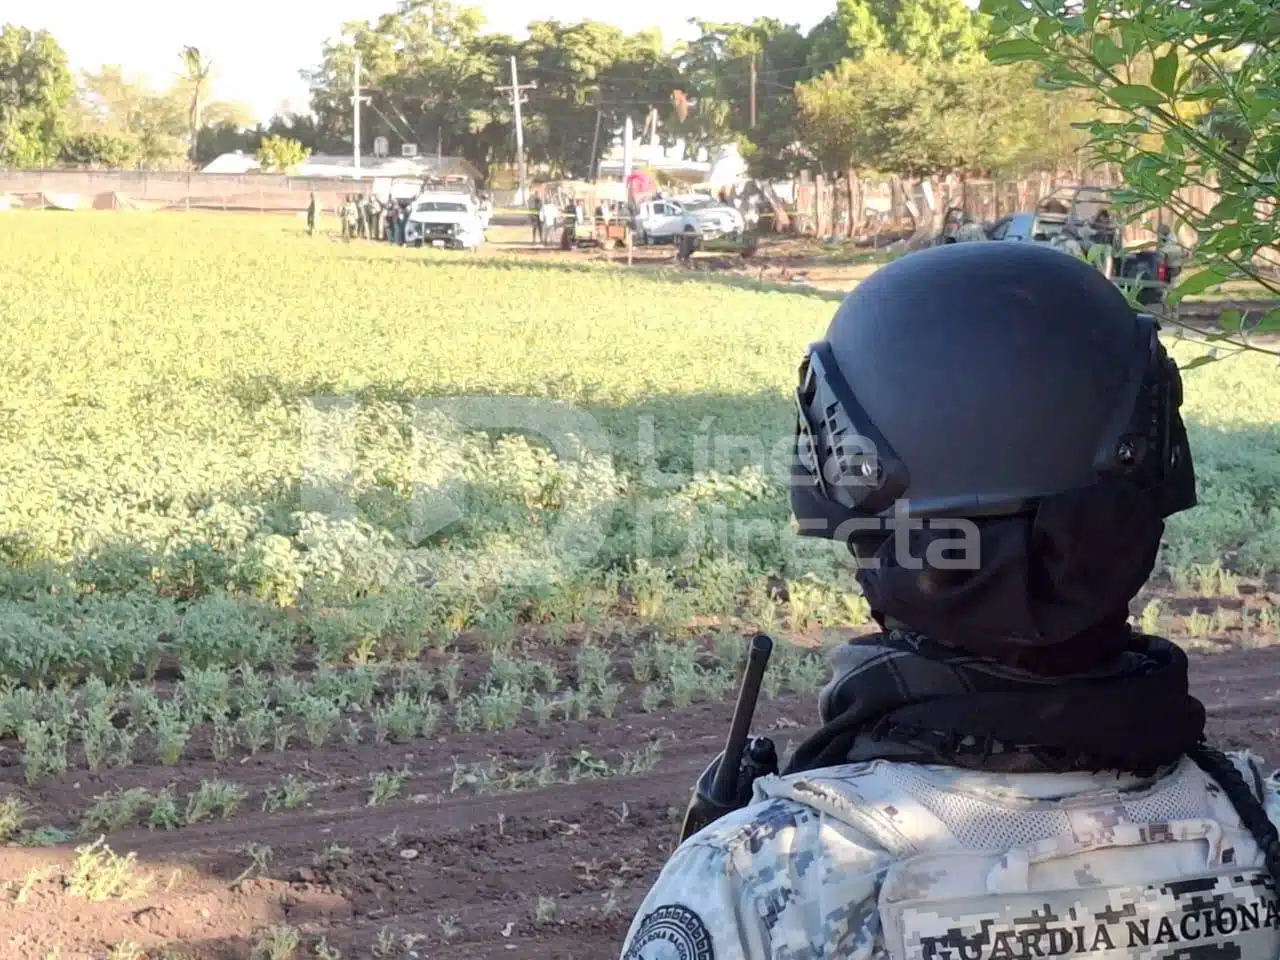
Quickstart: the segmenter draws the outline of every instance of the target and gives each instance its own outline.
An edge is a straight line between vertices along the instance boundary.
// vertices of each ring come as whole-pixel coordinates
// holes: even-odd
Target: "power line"
[[[494,88],[503,93],[509,93],[513,109],[516,139],[519,186],[521,202],[527,202],[527,171],[524,148],[522,116],[520,108],[523,102],[527,102],[524,91],[537,89],[537,80],[525,85],[519,84],[517,58],[513,54],[510,58],[511,82],[510,86],[498,86]]]
[[[400,133],[404,131],[397,128],[394,122],[389,119],[376,105],[370,97],[366,101],[369,105],[387,125],[391,129],[395,132]],[[406,120],[404,129],[408,131],[407,141],[414,142],[414,133]]]

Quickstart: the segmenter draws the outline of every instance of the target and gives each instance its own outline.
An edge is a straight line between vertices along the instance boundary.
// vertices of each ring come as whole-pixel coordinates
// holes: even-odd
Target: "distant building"
[[[229,153],[224,153],[201,169],[201,173],[242,175],[260,170],[260,163],[251,155],[239,150]]]
[[[370,181],[383,178],[429,178],[464,177],[477,184],[482,178],[480,172],[464,158],[427,156],[407,157],[361,157],[359,174],[355,170],[353,156],[315,154],[291,171],[291,177]],[[203,168],[201,173],[240,175],[261,171],[260,163],[250,154],[238,151],[221,155]]]
[[[645,169],[655,174],[659,173],[688,182],[699,182],[706,178],[712,167],[711,163],[685,158],[683,144],[678,144],[672,148],[664,148],[655,144],[635,144],[633,148],[633,166],[638,169]],[[621,146],[615,146],[600,159],[598,166],[599,176],[604,177],[620,178],[624,170],[624,158]]]

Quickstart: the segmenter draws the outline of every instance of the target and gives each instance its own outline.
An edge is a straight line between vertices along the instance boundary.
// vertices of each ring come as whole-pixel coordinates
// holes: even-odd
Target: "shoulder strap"
[[[1236,811],[1245,827],[1253,837],[1264,857],[1267,869],[1280,890],[1280,833],[1266,813],[1264,788],[1259,778],[1257,784],[1258,796],[1254,794],[1236,766],[1226,754],[1202,742],[1189,751],[1190,758],[1214,781],[1220,786]]]

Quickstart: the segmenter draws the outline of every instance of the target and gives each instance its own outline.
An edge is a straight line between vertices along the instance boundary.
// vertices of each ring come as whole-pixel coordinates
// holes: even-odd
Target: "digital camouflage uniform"
[[[623,960],[1036,960],[1083,955],[1150,960],[1272,960],[1280,947],[1280,905],[1256,844],[1220,787],[1188,759],[1164,776],[1146,780],[1113,774],[992,774],[954,768],[873,761],[757,781],[752,805],[725,817],[686,841],[669,861],[635,917],[623,949]],[[1269,818],[1280,819],[1280,783],[1264,779],[1255,759],[1231,755],[1250,787],[1263,787]]]
[[[964,242],[983,241],[988,240],[987,234],[980,223],[974,222],[966,222],[957,231],[955,236],[956,242]]]
[[[1172,230],[1166,228],[1161,230],[1157,239],[1157,249],[1159,253],[1165,256],[1171,268],[1176,269],[1183,267],[1186,257],[1186,252]]]
[[[1062,233],[1058,233],[1050,241],[1050,246],[1069,254],[1080,259],[1086,259],[1085,247],[1081,241],[1075,237]]]

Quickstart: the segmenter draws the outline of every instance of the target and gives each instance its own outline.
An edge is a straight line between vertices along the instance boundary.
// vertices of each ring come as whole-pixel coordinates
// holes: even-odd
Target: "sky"
[[[318,63],[323,42],[339,34],[342,22],[372,19],[397,7],[395,0],[189,0],[117,0],[109,5],[98,0],[0,0],[0,22],[50,31],[64,48],[75,71],[96,69],[103,64],[119,64],[128,75],[146,76],[157,88],[169,85],[179,69],[178,53],[183,46],[192,45],[213,61],[213,99],[241,101],[262,121],[279,112],[307,112],[308,90],[298,71]],[[775,0],[654,0],[606,9],[596,0],[462,0],[484,12],[489,30],[521,36],[526,23],[538,20],[606,20],[630,32],[657,25],[668,43],[697,35],[688,18],[743,22],[762,16],[777,17],[809,29],[834,9],[835,0],[788,0],[783,17]]]

